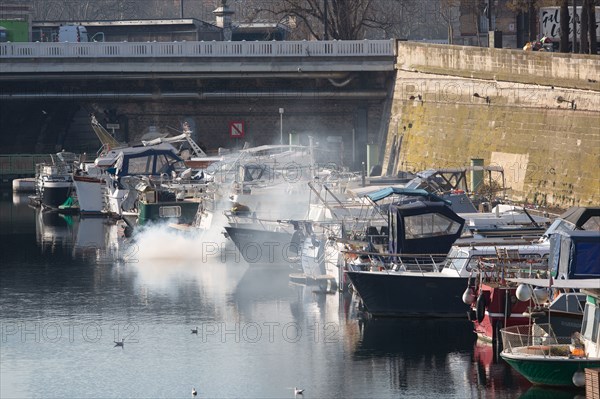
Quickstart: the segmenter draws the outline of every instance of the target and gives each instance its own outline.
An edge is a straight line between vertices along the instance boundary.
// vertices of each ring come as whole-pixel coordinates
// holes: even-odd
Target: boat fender
[[[484,295],[480,294],[477,299],[476,304],[476,319],[479,324],[483,321],[485,315],[486,299]]]

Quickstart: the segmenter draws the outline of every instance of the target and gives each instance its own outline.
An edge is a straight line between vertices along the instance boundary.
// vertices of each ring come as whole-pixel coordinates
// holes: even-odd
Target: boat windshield
[[[575,229],[575,225],[565,220],[561,219],[556,219],[546,231],[543,236],[549,236],[556,233],[563,232],[569,232],[574,230]]]
[[[470,264],[467,266],[467,264],[472,262],[471,258],[468,252],[462,249],[458,248],[452,248],[448,255],[445,263],[444,268],[449,269],[456,271],[462,271],[466,266],[468,271],[468,268],[473,266]]]
[[[412,239],[456,234],[461,229],[461,224],[443,215],[436,213],[432,213],[428,214],[422,214],[410,216],[405,216],[405,234],[407,239]]]
[[[600,333],[600,307],[592,303],[588,300],[584,313],[582,324],[582,333],[583,337],[593,342],[599,342],[600,338],[598,334]]]

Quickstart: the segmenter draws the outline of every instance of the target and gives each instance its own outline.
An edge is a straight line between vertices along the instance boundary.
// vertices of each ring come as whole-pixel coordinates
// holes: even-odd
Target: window
[[[152,172],[153,160],[153,156],[148,156],[144,157],[130,158],[128,162],[128,174],[132,175],[135,174],[151,174]]]
[[[582,328],[582,335],[587,339],[595,342],[599,332],[600,327],[597,321],[600,320],[600,307],[589,302],[588,302],[585,309],[583,317]]]
[[[164,218],[170,218],[181,217],[181,207],[179,206],[161,206],[159,209],[159,217]]]
[[[600,217],[598,216],[593,216],[581,226],[583,230],[594,231],[600,231]]]
[[[450,269],[458,271],[462,270],[465,265],[469,259],[469,255],[465,250],[452,249],[447,258],[446,263],[444,267]],[[466,267],[469,272],[470,265]]]
[[[160,155],[156,157],[156,174],[158,174],[169,173],[170,171],[169,159],[164,155]]]
[[[404,217],[405,229],[405,234],[407,239],[414,239],[457,234],[460,228],[460,224],[441,214],[433,213],[434,214],[429,214],[410,216]]]

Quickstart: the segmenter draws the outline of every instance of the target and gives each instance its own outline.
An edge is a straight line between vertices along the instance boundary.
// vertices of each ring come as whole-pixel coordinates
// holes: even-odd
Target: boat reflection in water
[[[440,386],[440,381],[444,380],[443,396],[462,397],[481,397],[481,392],[497,392],[499,398],[508,387],[512,394],[526,392],[530,384],[515,373],[503,362],[495,363],[491,346],[478,346],[476,337],[468,320],[440,319],[431,320],[374,318],[363,321],[358,321],[360,330],[354,345],[353,357],[355,361],[369,361],[373,363],[374,371],[390,373],[391,388],[408,395],[418,395],[419,390],[426,386]],[[377,357],[386,361],[380,362],[376,361]],[[464,389],[465,382],[468,388]]]
[[[43,254],[54,254],[59,253],[86,260],[91,260],[101,263],[111,263],[117,260],[126,259],[133,251],[131,244],[127,243],[124,232],[124,226],[110,219],[94,217],[88,218],[70,214],[65,214],[58,212],[35,209],[36,225],[36,238],[38,246]]]
[[[519,374],[513,371],[510,366],[501,359],[491,343],[480,340],[476,340],[473,349],[473,381],[476,385],[472,386],[475,392],[476,387],[485,387],[486,391],[495,392],[501,391],[503,387],[509,386],[516,387],[521,387],[520,392],[525,392],[531,385],[526,379]]]
[[[44,211],[36,209],[36,238],[39,247],[44,254],[49,253],[53,254],[59,252],[65,253],[71,250],[76,240],[79,222],[79,217],[72,215],[65,215],[55,211]]]
[[[586,399],[585,389],[560,389],[547,387],[537,386],[532,386],[527,392],[522,395],[519,399]]]

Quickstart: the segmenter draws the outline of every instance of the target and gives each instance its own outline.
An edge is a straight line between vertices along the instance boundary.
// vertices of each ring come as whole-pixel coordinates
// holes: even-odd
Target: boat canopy
[[[388,226],[390,234],[389,249],[392,253],[405,254],[437,254],[444,255],[448,253],[452,245],[461,236],[465,220],[459,216],[444,202],[416,201],[416,202],[400,205],[396,204],[390,205]]]
[[[576,229],[591,230],[600,230],[600,207],[571,207],[561,215],[560,214],[560,219],[567,221],[574,224]],[[591,226],[587,228],[583,226],[592,218],[595,222],[595,226]]]
[[[576,230],[572,231],[564,231],[558,232],[550,236],[550,254],[549,265],[553,276],[558,278],[575,279],[579,279],[600,278],[600,232],[594,231],[589,231]]]
[[[442,202],[450,205],[451,202],[427,191],[423,189],[412,189],[393,187],[387,187],[372,193],[368,194],[366,196],[374,202],[377,202],[388,197],[392,195],[399,195],[415,197],[421,197],[425,200],[433,202]]]
[[[134,153],[127,153],[123,152],[119,153],[115,166],[118,177],[129,175],[154,175],[169,174],[178,167],[183,167],[183,161],[171,150],[148,148],[146,150]]]

